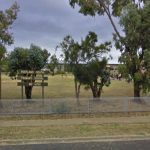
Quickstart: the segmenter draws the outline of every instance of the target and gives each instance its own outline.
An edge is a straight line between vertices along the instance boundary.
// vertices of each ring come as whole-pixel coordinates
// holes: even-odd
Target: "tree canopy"
[[[17,18],[17,14],[19,10],[19,5],[18,7],[17,3],[14,3],[10,8],[5,10],[6,11],[0,11],[0,60],[2,59],[4,55],[6,50],[5,46],[8,45],[14,44],[13,43],[14,39],[13,38],[12,33],[9,32],[9,29],[11,29],[11,26],[16,19]]]
[[[16,19],[17,18],[17,14],[19,10],[19,5],[18,7],[17,3],[14,3],[12,6],[4,11],[1,11],[0,9],[0,100],[1,98],[1,76],[2,64],[4,63],[6,50],[6,45],[10,45],[13,44],[13,37],[11,32],[10,34],[10,30],[13,23]]]
[[[150,77],[148,75],[149,73],[147,67],[148,61],[147,57],[144,55],[148,54],[149,48],[149,38],[149,25],[150,27],[149,19],[150,21],[149,17],[150,11],[149,13],[150,4],[149,0],[95,0],[69,0],[70,4],[73,8],[77,5],[80,7],[79,12],[85,15],[95,16],[97,15],[101,16],[103,15],[107,15],[113,28],[115,32],[113,35],[115,43],[116,48],[120,50],[121,54],[121,59],[120,57],[119,61],[125,64],[127,73],[128,74],[132,77],[134,85],[134,97],[140,97],[140,93],[143,88],[144,92],[149,86],[149,82],[144,82],[149,80]],[[123,29],[123,35],[120,31],[113,20],[113,17],[117,17],[119,19],[120,25]],[[147,70],[143,75],[143,70]]]
[[[80,89],[80,85],[82,84],[90,86],[91,89],[93,94],[93,97],[100,97],[100,94],[96,94],[101,92],[102,88],[105,84],[107,82],[103,82],[104,80],[104,75],[106,72],[106,66],[107,62],[106,59],[103,58],[106,53],[110,51],[111,45],[111,43],[110,42],[106,42],[101,44],[98,43],[98,39],[97,35],[93,32],[89,32],[87,36],[83,40],[82,38],[81,43],[77,42],[75,42],[71,36],[66,36],[61,44],[61,46],[65,56],[65,61],[72,66],[72,71],[74,76],[75,86],[76,95],[77,99],[79,97]],[[108,81],[110,79],[106,77]]]
[[[80,65],[75,68],[74,73],[75,76],[80,83],[86,86],[86,90],[88,87],[88,89],[90,88],[92,92],[93,96],[93,98],[97,98],[101,97],[103,86],[109,86],[110,84],[110,72],[108,68],[107,67],[107,61],[104,57],[102,60],[92,60],[86,64],[84,65]]]
[[[17,75],[15,74],[21,70],[28,70],[37,71],[42,69],[46,64],[48,60],[49,54],[47,50],[45,49],[41,49],[40,47],[33,44],[32,43],[29,49],[28,48],[24,48],[18,47],[14,49],[15,50],[11,52],[9,58],[9,64],[10,76]]]
[[[136,6],[137,7],[141,7],[143,3],[144,4],[150,1],[148,0],[69,0],[70,5],[74,8],[77,4],[80,7],[79,12],[85,15],[95,16],[97,15],[101,16],[103,15],[107,15],[108,19],[109,19],[111,24],[114,29],[115,32],[120,39],[121,39],[121,35],[118,29],[113,20],[113,17],[119,17],[121,13],[123,8],[130,4],[132,4]]]
[[[25,73],[24,76],[28,76],[26,77],[32,76],[30,80],[26,80],[24,81],[25,85],[25,91],[26,97],[27,99],[31,99],[32,91],[33,86],[35,81],[33,77],[36,76],[36,71],[41,70],[46,64],[48,60],[49,54],[47,50],[46,49],[42,49],[38,46],[31,44],[30,48],[29,49],[25,48],[18,47],[14,49],[15,50],[11,52],[9,58],[9,66],[10,76],[15,76],[16,74],[21,72],[21,70],[33,71],[35,73],[31,75],[32,74]],[[31,83],[33,84],[28,84]]]
[[[150,50],[150,29],[149,31],[150,23],[150,16],[149,18],[150,10],[150,3],[145,3],[145,4],[142,8],[138,8],[134,5],[132,4],[125,7],[124,8],[121,14],[120,19],[120,24],[122,27],[125,35],[121,39],[126,42],[128,46],[129,47],[124,47],[121,43],[119,39],[115,37],[116,47],[116,48],[121,49],[122,54],[119,61],[125,64],[125,69],[124,71],[128,73],[132,78],[134,80],[135,88],[135,92],[137,92],[137,94],[135,93],[136,96],[140,96],[140,92],[142,89],[145,93],[148,89],[149,91],[150,84],[149,79],[150,81],[149,69],[148,65],[150,60],[148,58]]]

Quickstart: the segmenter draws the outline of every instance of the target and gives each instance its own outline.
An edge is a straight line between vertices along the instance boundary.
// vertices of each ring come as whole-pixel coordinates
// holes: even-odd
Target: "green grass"
[[[63,77],[61,75],[57,75],[55,76],[49,76],[48,85],[49,86],[45,87],[45,98],[57,98],[70,97],[74,97],[74,84],[73,77],[72,75],[68,75]],[[107,97],[118,97],[122,96],[126,97],[129,96],[133,96],[133,87],[132,83],[127,83],[127,82],[123,80],[123,81],[112,80],[112,82],[110,86],[108,87],[104,87],[103,91],[102,96]],[[13,80],[11,79],[7,76],[3,74],[2,77],[2,98],[5,99],[20,99],[21,97],[21,87],[17,86],[17,80]],[[41,87],[34,87],[33,90],[32,94],[32,98],[41,98]],[[80,97],[92,97],[92,94],[90,90],[88,90],[88,91],[84,89],[84,86],[81,87],[81,92]]]

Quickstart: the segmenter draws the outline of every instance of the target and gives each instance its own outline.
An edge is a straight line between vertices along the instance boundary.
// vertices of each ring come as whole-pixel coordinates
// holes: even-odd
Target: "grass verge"
[[[150,119],[149,121],[150,116],[148,112],[146,113],[140,113],[122,114],[120,112],[117,116],[117,114],[105,114],[105,116],[104,117],[101,113],[97,116],[88,116],[82,115],[78,118],[76,118],[77,116],[57,116],[45,116],[45,118],[41,118],[40,116],[30,116],[29,118],[25,118],[28,116],[25,116],[21,118],[15,117],[17,118],[7,117],[9,118],[1,117],[0,132],[0,142],[7,140],[11,141],[12,140],[25,140],[27,139],[32,140],[36,139],[40,140],[41,139],[64,138],[73,138],[82,137],[80,138],[88,137],[92,137],[115,136],[133,136],[131,135],[140,136],[149,136],[150,134]]]
[[[130,135],[144,135],[142,136],[150,135],[150,123],[144,123],[130,124],[112,123],[110,124],[98,124],[100,125],[94,124],[70,125],[52,125],[43,127],[37,126],[31,127],[31,126],[11,127],[0,127],[0,140],[28,139],[35,139],[52,138],[60,138],[79,137],[93,137],[106,136],[123,135],[121,136]]]

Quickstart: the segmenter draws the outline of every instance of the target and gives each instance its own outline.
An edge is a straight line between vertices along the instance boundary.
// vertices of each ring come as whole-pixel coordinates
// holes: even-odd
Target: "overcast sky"
[[[97,33],[100,42],[108,41],[112,40],[112,36],[113,30],[111,25],[109,21],[106,16],[100,17],[94,17],[84,16],[78,12],[77,6],[75,9],[71,8],[69,4],[69,0],[0,0],[0,10],[4,10],[12,5],[14,1],[17,1],[20,7],[20,11],[19,11],[17,19],[14,23],[11,30],[13,34],[15,40],[13,45],[7,48],[9,51],[14,49],[14,47],[29,47],[31,43],[33,43],[39,46],[48,50],[53,54],[55,48],[63,39],[68,34],[72,36],[75,40],[79,41],[87,35],[89,31],[93,31]],[[111,55],[113,56],[113,60],[110,61],[110,63],[117,63],[119,54],[119,51],[116,51],[115,48],[112,48]]]

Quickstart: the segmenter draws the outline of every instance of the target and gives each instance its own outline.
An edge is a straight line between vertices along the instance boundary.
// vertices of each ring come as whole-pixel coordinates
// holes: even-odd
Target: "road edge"
[[[40,144],[57,143],[80,143],[85,142],[83,143],[88,142],[107,142],[124,141],[129,141],[146,140],[150,140],[150,135],[127,135],[121,136],[123,135],[119,135],[117,136],[108,136],[92,137],[78,137],[62,138],[52,138],[36,139],[20,139],[16,140],[11,139],[10,141],[10,139],[6,140],[0,140],[0,146],[13,145],[25,145],[36,144]]]

